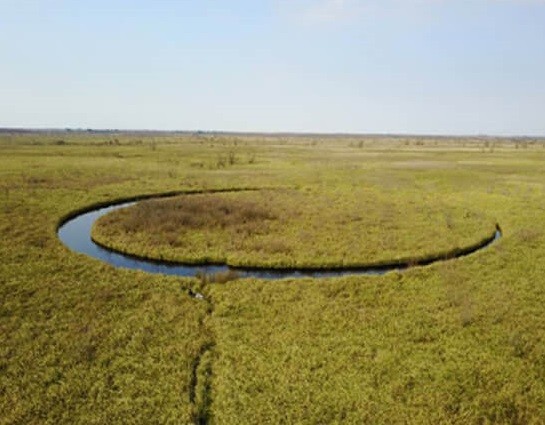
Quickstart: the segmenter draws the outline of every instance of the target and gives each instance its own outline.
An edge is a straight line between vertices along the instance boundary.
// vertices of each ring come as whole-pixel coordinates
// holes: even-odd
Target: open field
[[[24,133],[0,135],[0,423],[461,423],[541,423],[545,417],[545,263],[545,228],[542,222],[545,212],[545,140],[465,139],[403,137],[210,135]],[[433,253],[479,240],[500,224],[504,237],[491,247],[467,257],[380,276],[264,281],[249,279],[206,285],[200,279],[167,277],[114,268],[67,250],[56,237],[57,224],[70,212],[89,205],[147,193],[253,187],[269,190],[150,201],[104,218],[94,231],[96,237],[124,251],[188,261],[219,259],[235,264],[290,266],[359,264]],[[188,290],[204,292],[206,300],[193,299]]]
[[[495,230],[495,223],[484,214],[461,207],[456,200],[450,198],[450,205],[433,196],[426,199],[413,191],[410,181],[400,186],[394,196],[373,185],[362,187],[348,179],[342,186],[302,191],[288,189],[273,191],[269,190],[232,193],[184,195],[171,199],[150,200],[116,211],[101,218],[94,229],[93,238],[103,245],[128,253],[146,257],[195,263],[208,261],[236,266],[273,267],[332,267],[374,265],[395,261],[409,261],[434,253],[446,252],[454,248],[464,247],[490,236]]]

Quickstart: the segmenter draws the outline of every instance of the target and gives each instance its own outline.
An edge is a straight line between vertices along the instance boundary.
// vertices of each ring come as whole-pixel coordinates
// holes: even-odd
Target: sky
[[[189,130],[217,131],[490,135],[545,135],[545,0],[233,0],[229,1],[139,0],[0,0],[0,127]]]

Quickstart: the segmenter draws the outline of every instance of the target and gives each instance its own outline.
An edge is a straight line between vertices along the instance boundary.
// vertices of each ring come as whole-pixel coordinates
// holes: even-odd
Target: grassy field
[[[470,245],[492,235],[496,224],[484,214],[460,207],[454,199],[450,199],[450,205],[433,196],[423,196],[413,191],[409,181],[398,188],[395,195],[374,186],[361,187],[347,179],[343,184],[327,188],[299,190],[255,191],[231,193],[184,195],[171,199],[150,200],[114,212],[101,218],[93,230],[93,238],[101,244],[123,252],[147,257],[195,263],[206,262],[226,263],[233,266],[290,267],[331,267],[375,265],[400,261],[410,261]]]
[[[173,135],[50,133],[46,134],[0,134],[0,423],[208,423],[229,424],[252,423],[542,423],[545,416],[545,297],[544,230],[545,198],[544,141],[490,139]],[[153,192],[260,187],[270,190],[153,201],[103,219],[94,235],[123,250],[184,260],[221,259],[234,264],[307,265],[368,263],[432,253],[478,240],[500,223],[504,237],[491,247],[467,257],[380,276],[264,281],[250,279],[204,285],[200,279],[168,277],[118,269],[66,250],[55,235],[58,222],[71,211],[96,203]],[[188,289],[203,291],[208,300],[192,299]],[[201,214],[219,205],[230,214]],[[162,226],[173,217],[180,218],[174,227]]]

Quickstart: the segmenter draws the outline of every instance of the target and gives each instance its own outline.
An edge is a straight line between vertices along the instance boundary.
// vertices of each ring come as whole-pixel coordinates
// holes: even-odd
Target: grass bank
[[[93,229],[92,236],[100,244],[122,252],[142,257],[194,264],[223,263],[234,266],[288,268],[335,268],[418,262],[425,258],[443,257],[479,243],[494,233],[496,224],[486,213],[472,211],[454,203],[450,205],[434,195],[426,198],[411,190],[402,190],[394,196],[374,187],[358,188],[351,185],[349,181],[342,186],[319,189],[261,191],[188,195],[168,199],[152,200],[113,212],[99,219]]]

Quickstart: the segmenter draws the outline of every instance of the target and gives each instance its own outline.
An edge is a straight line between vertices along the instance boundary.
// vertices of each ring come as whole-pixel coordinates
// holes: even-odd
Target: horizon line
[[[187,130],[144,129],[140,128],[128,129],[115,128],[59,127],[0,127],[0,133],[69,133],[128,134],[132,133],[137,134],[166,134],[201,135],[227,135],[250,136],[281,136],[304,137],[314,136],[331,137],[385,137],[398,138],[402,137],[441,138],[498,138],[502,139],[515,138],[545,138],[545,135],[518,134],[508,135],[491,134],[485,133],[472,134],[422,133],[414,133],[362,132],[323,132],[301,131],[245,131],[223,130]]]

